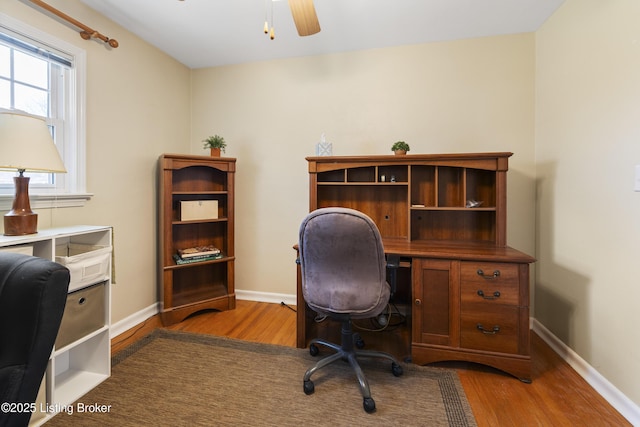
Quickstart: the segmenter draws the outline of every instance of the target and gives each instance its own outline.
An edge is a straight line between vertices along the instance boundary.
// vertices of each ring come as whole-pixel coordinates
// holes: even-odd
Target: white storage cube
[[[100,283],[95,285],[72,292],[68,294],[64,312],[55,343],[56,349],[60,349],[73,342],[99,329],[105,325],[106,318],[105,313],[106,283]]]
[[[69,244],[56,246],[56,254],[55,261],[67,267],[70,271],[71,279],[69,287],[69,292],[76,289],[90,285],[108,278],[109,274],[110,259],[112,250],[112,246],[103,246],[72,243],[67,243]]]

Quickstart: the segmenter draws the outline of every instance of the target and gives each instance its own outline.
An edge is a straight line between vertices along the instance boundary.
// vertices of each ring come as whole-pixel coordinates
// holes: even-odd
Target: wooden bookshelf
[[[175,324],[192,314],[207,309],[226,310],[235,308],[234,273],[234,193],[235,159],[171,154],[163,154],[159,160],[159,216],[158,273],[162,307],[161,316],[164,325]],[[218,259],[178,265],[174,258],[178,249],[210,245],[221,249],[223,256]],[[183,220],[181,214],[181,202],[216,201],[218,211],[214,218]]]

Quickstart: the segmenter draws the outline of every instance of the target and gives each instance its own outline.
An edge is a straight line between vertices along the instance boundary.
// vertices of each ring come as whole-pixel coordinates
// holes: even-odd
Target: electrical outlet
[[[635,166],[635,170],[634,187],[634,191],[636,192],[640,192],[640,164],[639,164]]]

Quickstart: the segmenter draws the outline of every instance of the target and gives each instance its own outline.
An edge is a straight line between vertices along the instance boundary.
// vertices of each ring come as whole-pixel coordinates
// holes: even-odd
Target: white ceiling
[[[293,57],[439,41],[518,33],[535,31],[565,0],[313,0],[321,27],[321,33],[305,37],[298,36],[286,1],[253,0],[81,0],[86,4],[191,68],[198,68]],[[265,13],[272,8],[276,38],[272,41],[263,31]],[[119,41],[117,34],[106,34]]]

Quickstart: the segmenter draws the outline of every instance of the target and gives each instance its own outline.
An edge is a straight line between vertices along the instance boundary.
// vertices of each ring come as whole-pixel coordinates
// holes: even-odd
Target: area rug
[[[357,382],[347,363],[338,363],[314,373],[315,393],[307,396],[303,391],[302,380],[305,370],[317,360],[307,350],[204,335],[158,329],[147,337],[117,354],[112,360],[112,376],[71,406],[71,411],[61,412],[47,423],[47,427],[64,426],[296,426],[304,425],[321,426],[477,426],[456,372],[446,369],[403,364],[404,374],[400,377],[392,376],[389,362],[373,359],[363,361],[361,365],[368,379],[377,410],[369,415],[364,410]]]

